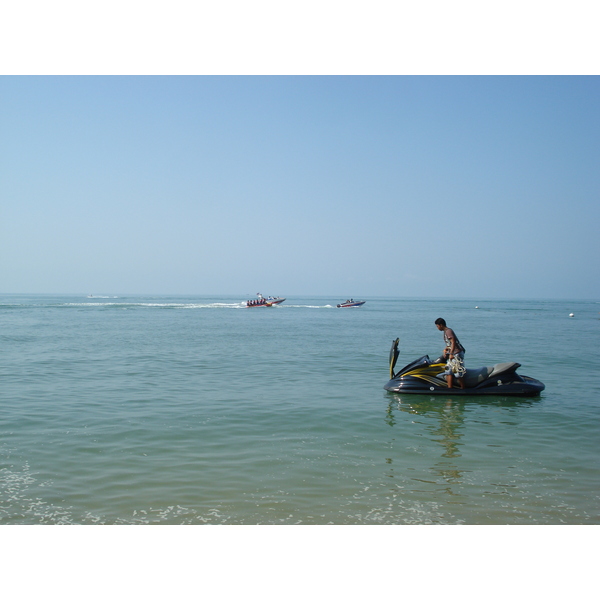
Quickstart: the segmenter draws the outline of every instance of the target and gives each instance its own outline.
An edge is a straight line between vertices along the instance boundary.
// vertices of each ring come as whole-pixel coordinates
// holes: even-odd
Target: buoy
[[[475,309],[478,309],[480,307],[476,306]]]
[[[570,317],[574,317],[574,313],[570,313],[569,316]]]

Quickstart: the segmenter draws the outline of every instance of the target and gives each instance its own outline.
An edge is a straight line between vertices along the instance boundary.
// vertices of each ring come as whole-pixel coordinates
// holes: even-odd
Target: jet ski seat
[[[467,368],[464,378],[465,387],[474,387],[489,377],[493,371],[493,367],[483,367],[479,368],[471,369]]]
[[[505,363],[499,363],[493,366],[493,370],[489,377],[496,376],[502,374],[506,374],[514,371],[522,365],[516,362],[507,362]]]
[[[506,374],[516,370],[521,364],[514,362],[508,362],[506,363],[499,363],[489,367],[473,368],[467,368],[464,378],[465,386],[466,388],[474,387],[485,380],[502,374]],[[436,376],[440,379],[445,380],[445,375],[439,374]]]

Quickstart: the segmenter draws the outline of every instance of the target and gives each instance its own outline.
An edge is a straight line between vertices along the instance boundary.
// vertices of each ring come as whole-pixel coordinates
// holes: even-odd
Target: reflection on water
[[[441,445],[442,449],[440,456],[442,460],[435,463],[429,470],[442,480],[450,484],[459,483],[466,471],[459,467],[463,443],[461,439],[464,435],[469,413],[474,409],[482,406],[514,408],[520,406],[532,406],[540,398],[488,397],[475,398],[469,397],[420,396],[411,395],[388,394],[393,397],[390,401],[386,410],[385,422],[393,428],[397,423],[396,411],[400,411],[412,415],[419,415],[433,419],[432,423],[427,423],[425,427],[429,434],[429,439]],[[444,490],[449,494],[453,494],[453,490],[449,487]]]

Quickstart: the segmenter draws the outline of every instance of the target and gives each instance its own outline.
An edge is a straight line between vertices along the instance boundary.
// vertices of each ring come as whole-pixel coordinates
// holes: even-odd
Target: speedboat
[[[349,307],[358,307],[363,305],[367,301],[355,301],[352,299],[348,300],[345,301],[345,302],[338,304],[337,305],[338,308]]]
[[[286,300],[286,298],[280,297],[273,297],[271,296],[267,298],[263,297],[261,293],[257,294],[258,298],[255,300],[249,300],[245,303],[247,307],[270,307],[276,304],[280,304]]]
[[[387,391],[406,394],[483,395],[518,396],[537,396],[545,389],[545,385],[539,380],[520,374],[516,372],[521,365],[516,362],[507,362],[479,368],[467,368],[464,376],[465,388],[455,387],[449,388],[444,373],[446,365],[442,357],[431,362],[428,355],[423,356],[410,363],[394,374],[394,370],[399,354],[398,345],[398,337],[392,344],[389,357],[390,375],[391,379],[384,387]]]

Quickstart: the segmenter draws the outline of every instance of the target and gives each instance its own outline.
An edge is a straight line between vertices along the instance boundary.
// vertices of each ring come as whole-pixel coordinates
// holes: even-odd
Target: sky
[[[0,7],[0,293],[238,295],[327,296],[334,300],[360,296],[600,299],[598,223],[600,207],[600,65],[595,21],[588,2],[573,0],[568,8],[535,0],[507,0],[483,5],[467,0],[418,4],[373,0],[368,4],[335,0],[286,4],[273,0],[237,1],[220,4],[174,0],[170,4],[107,0],[102,7],[64,0],[49,4],[35,0]]]
[[[597,230],[600,219],[600,81],[599,77],[555,76],[6,76],[0,78],[0,178],[1,182],[0,287],[1,293],[229,294],[326,295],[334,297],[382,296],[600,299],[600,245]]]

